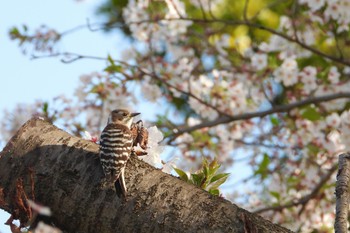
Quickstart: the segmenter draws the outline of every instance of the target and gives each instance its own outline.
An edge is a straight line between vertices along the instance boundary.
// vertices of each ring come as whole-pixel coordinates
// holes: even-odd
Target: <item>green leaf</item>
[[[187,183],[188,179],[188,176],[187,175],[183,170],[173,167],[173,168],[178,175],[179,175],[180,179],[186,181]]]
[[[209,174],[209,168],[208,167],[203,165],[203,172],[206,178]]]
[[[111,65],[115,65],[115,63],[112,57],[108,54],[108,57],[107,58]]]
[[[201,187],[201,186],[204,176],[203,174],[191,174],[191,179],[196,186]]]
[[[108,72],[109,73],[119,73],[123,71],[123,67],[121,65],[117,65],[113,64],[109,66],[104,69],[104,71]]]
[[[271,116],[270,119],[271,123],[275,126],[278,126],[279,125],[279,121],[278,118]]]
[[[10,30],[10,34],[15,35],[19,35],[20,33],[17,27],[12,27]]]
[[[222,178],[227,177],[231,174],[229,173],[220,173],[222,174],[218,174],[213,177],[210,181],[212,183]]]
[[[270,160],[268,155],[265,152],[264,155],[263,159],[259,165],[258,169],[253,173],[256,175],[261,175],[261,178],[264,179],[266,178],[268,170],[268,165],[270,164]]]
[[[218,189],[210,189],[208,192],[213,195],[216,196],[218,196],[220,193]]]
[[[227,180],[228,176],[224,176],[226,177],[223,177],[214,182],[210,183],[210,185],[208,187],[209,190],[214,189],[218,189],[220,185],[221,185]]]
[[[278,200],[280,200],[280,193],[279,192],[271,191],[270,190],[270,194]]]
[[[49,106],[48,102],[45,102],[43,105],[43,112],[47,114],[48,112],[48,104]]]
[[[218,163],[216,157],[209,165],[209,175],[208,175],[210,178],[217,172],[221,165],[219,164]]]
[[[314,121],[319,120],[321,119],[321,115],[317,112],[315,108],[311,107],[307,107],[302,113],[301,116],[305,119],[309,119],[307,120]]]

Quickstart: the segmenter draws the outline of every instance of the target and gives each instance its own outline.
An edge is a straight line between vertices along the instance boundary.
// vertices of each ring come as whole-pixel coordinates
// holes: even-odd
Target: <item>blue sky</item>
[[[104,62],[89,60],[85,60],[66,65],[60,62],[57,58],[32,60],[22,54],[16,42],[9,40],[8,31],[12,26],[20,26],[25,23],[31,30],[44,24],[60,31],[64,31],[78,25],[85,24],[88,17],[93,22],[97,20],[94,16],[94,10],[97,3],[103,1],[89,0],[80,2],[72,0],[64,1],[52,1],[42,0],[20,1],[16,0],[3,2],[0,12],[1,17],[0,30],[0,78],[1,84],[0,101],[0,121],[4,116],[1,114],[4,109],[12,110],[17,103],[33,103],[36,99],[49,100],[61,94],[72,96],[74,91],[77,86],[80,75],[86,73],[93,71],[98,71],[104,68]],[[61,42],[59,46],[60,50],[99,56],[105,56],[109,53],[116,57],[120,51],[123,38],[117,35],[103,35],[103,33],[93,33],[86,29],[70,35]],[[9,216],[0,209],[0,233],[10,233],[8,226],[3,225]]]

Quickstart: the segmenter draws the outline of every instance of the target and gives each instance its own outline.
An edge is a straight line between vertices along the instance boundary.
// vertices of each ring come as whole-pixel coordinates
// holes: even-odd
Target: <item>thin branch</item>
[[[340,58],[344,59],[342,58],[344,58],[343,52],[339,44],[339,40],[337,35],[334,33],[334,37],[337,50],[340,56]]]
[[[59,33],[61,37],[62,37],[68,34],[73,33],[80,30],[84,29],[88,26],[85,24],[83,25],[79,25],[70,29],[67,30],[60,33]]]
[[[350,92],[345,92],[343,93],[339,93],[322,96],[316,97],[312,97],[296,102],[284,105],[279,105],[265,111],[254,112],[250,113],[246,113],[230,117],[224,116],[220,117],[215,120],[211,121],[207,121],[184,129],[180,129],[177,133],[170,135],[170,142],[182,134],[194,131],[203,128],[217,126],[217,125],[229,123],[234,121],[251,119],[252,118],[259,117],[261,118],[274,113],[287,112],[295,108],[301,107],[307,105],[320,103],[342,98],[350,98]]]
[[[176,12],[180,18],[183,18],[183,16],[181,15],[179,10],[176,5],[173,1],[174,0],[170,0],[170,1],[174,8]]]
[[[248,10],[249,0],[245,0],[244,8],[243,13],[243,17],[244,21],[248,22],[247,12]]]
[[[208,1],[209,15],[210,15],[212,19],[216,19],[216,18],[212,11],[212,6],[211,2],[213,1]]]
[[[164,84],[170,88],[171,88],[181,93],[193,98],[199,102],[200,103],[214,110],[222,116],[228,117],[232,117],[232,116],[222,111],[216,107],[205,101],[193,94],[194,93],[184,91],[169,83],[165,80],[161,78],[156,74],[154,72],[148,72],[144,69],[136,65],[132,65],[126,62],[119,60],[114,59],[114,62],[124,65],[128,67],[135,68],[139,70],[142,74],[151,76]],[[31,59],[37,59],[64,56],[69,58],[62,58],[61,61],[62,62],[67,64],[70,63],[77,61],[81,59],[91,59],[107,61],[108,59],[103,57],[84,55],[73,53],[66,52],[64,53],[58,53],[47,55],[38,56],[36,55],[32,55]]]
[[[350,66],[350,61],[345,60],[341,57],[337,57],[327,54],[308,45],[299,40],[281,32],[274,29],[259,24],[253,23],[247,20],[234,20],[218,19],[213,17],[212,19],[201,19],[186,17],[181,16],[178,11],[180,18],[160,19],[154,19],[146,20],[135,22],[131,22],[128,24],[138,24],[150,22],[154,23],[158,23],[165,20],[171,21],[172,20],[182,20],[191,21],[197,23],[211,24],[214,23],[222,23],[228,25],[245,25],[254,28],[269,32],[282,38],[286,39],[286,40],[297,44],[303,48],[315,54],[333,61],[345,65]],[[103,27],[96,29],[92,29],[91,25],[88,21],[86,25],[81,25],[60,34],[66,34],[76,30],[78,30],[84,27],[88,27],[92,31],[100,30],[108,28],[122,27],[119,25],[109,26]],[[176,11],[178,10],[172,2]],[[245,5],[248,5],[248,0],[247,0]],[[93,25],[99,25],[98,23]],[[102,25],[107,25],[105,24],[99,24]]]
[[[294,38],[297,43],[301,41],[299,39],[298,36],[296,22],[296,20],[295,20],[298,9],[298,2],[296,1],[294,1],[292,8],[292,12],[291,21],[293,29]]]
[[[176,20],[180,20],[191,21],[195,23],[211,24],[214,23],[222,23],[228,25],[233,25],[235,26],[240,25],[244,25],[265,31],[269,32],[280,37],[285,39],[290,42],[297,44],[303,48],[315,54],[333,61],[342,64],[349,66],[350,66],[350,61],[345,60],[339,57],[336,57],[325,53],[304,43],[301,41],[299,41],[294,38],[272,28],[271,28],[258,24],[247,21],[237,20],[216,19],[204,20],[206,19],[201,19],[186,17],[183,17],[179,18],[160,19],[154,20],[155,19],[148,20],[144,20],[140,22],[131,22],[128,24],[137,24],[149,22],[157,23],[160,21],[169,20],[167,21]]]
[[[218,19],[205,20],[201,19],[185,18],[181,18],[181,19],[186,20],[190,20],[194,22],[209,23],[218,23],[216,22],[224,23],[230,25],[244,25],[266,31],[285,39],[293,43],[297,44],[303,48],[315,54],[331,60],[335,62],[350,66],[350,61],[346,61],[341,58],[326,54],[325,53],[310,46],[287,35],[274,29],[261,25],[250,22],[241,21],[237,20],[237,21]]]
[[[290,203],[283,205],[267,207],[259,209],[255,211],[253,211],[253,213],[260,214],[260,213],[272,210],[273,211],[278,211],[295,206],[301,205],[305,206],[310,200],[317,196],[317,195],[325,183],[330,179],[332,175],[336,170],[338,166],[336,163],[321,179],[318,183],[312,190],[309,194],[304,196],[298,200],[290,202]],[[300,215],[300,210],[299,213]]]
[[[233,117],[232,116],[222,111],[213,105],[203,100],[192,93],[191,91],[187,92],[182,90],[171,84],[165,80],[159,77],[157,74],[153,73],[151,74],[141,69],[140,71],[145,74],[151,76],[164,84],[170,88],[171,88],[177,91],[190,97],[191,97],[196,100],[200,103],[214,110],[218,113],[223,116],[229,117]]]
[[[91,59],[96,60],[107,61],[109,60],[105,57],[101,57],[88,55],[84,55],[75,53],[68,52],[65,52],[61,53],[57,53],[46,55],[40,55],[40,56],[33,54],[31,55],[31,59],[39,59],[57,57],[63,57],[65,58],[61,58],[60,61],[67,64],[72,63],[79,60],[84,59]],[[129,63],[119,60],[113,59],[114,62],[124,65],[128,67],[142,69],[138,66],[129,64]]]
[[[296,108],[311,104],[316,104],[342,98],[350,98],[350,92],[338,93],[315,97],[311,97],[300,101],[284,105],[275,106],[269,110],[256,112],[246,113],[234,116],[229,115],[223,112],[189,92],[186,92],[167,82],[159,77],[155,74],[151,74],[140,67],[136,65],[132,65],[126,62],[119,60],[113,60],[116,62],[126,66],[138,69],[141,73],[149,75],[165,83],[169,87],[174,89],[182,93],[194,98],[201,103],[217,111],[221,116],[215,120],[211,121],[207,121],[190,127],[178,130],[177,132],[173,134],[168,136],[169,140],[169,144],[173,141],[179,136],[185,133],[191,132],[202,128],[211,127],[236,121],[241,120],[245,120],[257,117],[261,118],[271,114],[278,113],[287,112],[295,108]],[[45,55],[41,56],[32,55],[32,59],[37,59],[50,57],[67,56],[73,56],[73,58],[68,60],[66,59],[61,59],[62,62],[66,63],[70,63],[76,61],[80,59],[91,59],[102,60],[107,61],[107,58],[94,56],[76,54],[74,53],[69,53],[58,53],[49,55]]]
[[[239,139],[237,139],[234,141],[245,146],[262,147],[276,149],[284,150],[287,149],[301,149],[297,147],[290,147],[283,145],[272,144],[268,144],[261,142],[249,142]]]
[[[204,10],[203,5],[201,0],[197,0],[198,4],[199,2],[201,12],[202,14],[203,19],[207,20],[207,18]]]
[[[61,37],[75,32],[86,28],[90,31],[93,32],[106,28],[105,27],[105,24],[101,23],[90,23],[90,21],[87,17],[86,22],[86,24],[79,25],[72,28],[66,30],[60,33],[60,35]],[[100,26],[97,28],[92,28],[95,26]],[[104,27],[101,26],[103,26],[104,24]]]
[[[350,183],[350,153],[348,153],[339,155],[339,168],[337,176],[336,189],[335,187],[336,203],[336,214],[334,227],[335,229],[335,233],[344,233],[348,232],[348,221],[349,201],[350,195],[349,191]]]

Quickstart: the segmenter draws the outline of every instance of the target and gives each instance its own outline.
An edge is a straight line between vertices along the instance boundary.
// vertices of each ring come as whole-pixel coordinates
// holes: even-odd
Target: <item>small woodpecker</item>
[[[133,117],[138,115],[141,113],[131,113],[127,110],[123,109],[118,109],[112,111],[109,116],[107,125],[104,129],[101,134],[100,141],[100,159],[101,163],[106,179],[109,184],[114,184],[116,189],[117,194],[120,198],[120,193],[117,191],[121,191],[123,196],[126,196],[127,189],[125,183],[124,172],[126,164],[130,156],[132,150],[133,144],[133,136],[130,130],[133,121]]]

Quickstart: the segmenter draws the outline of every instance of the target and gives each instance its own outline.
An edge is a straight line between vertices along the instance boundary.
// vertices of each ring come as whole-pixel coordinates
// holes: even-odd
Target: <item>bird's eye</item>
[[[127,116],[127,112],[126,114],[125,112],[121,115],[126,116]]]

